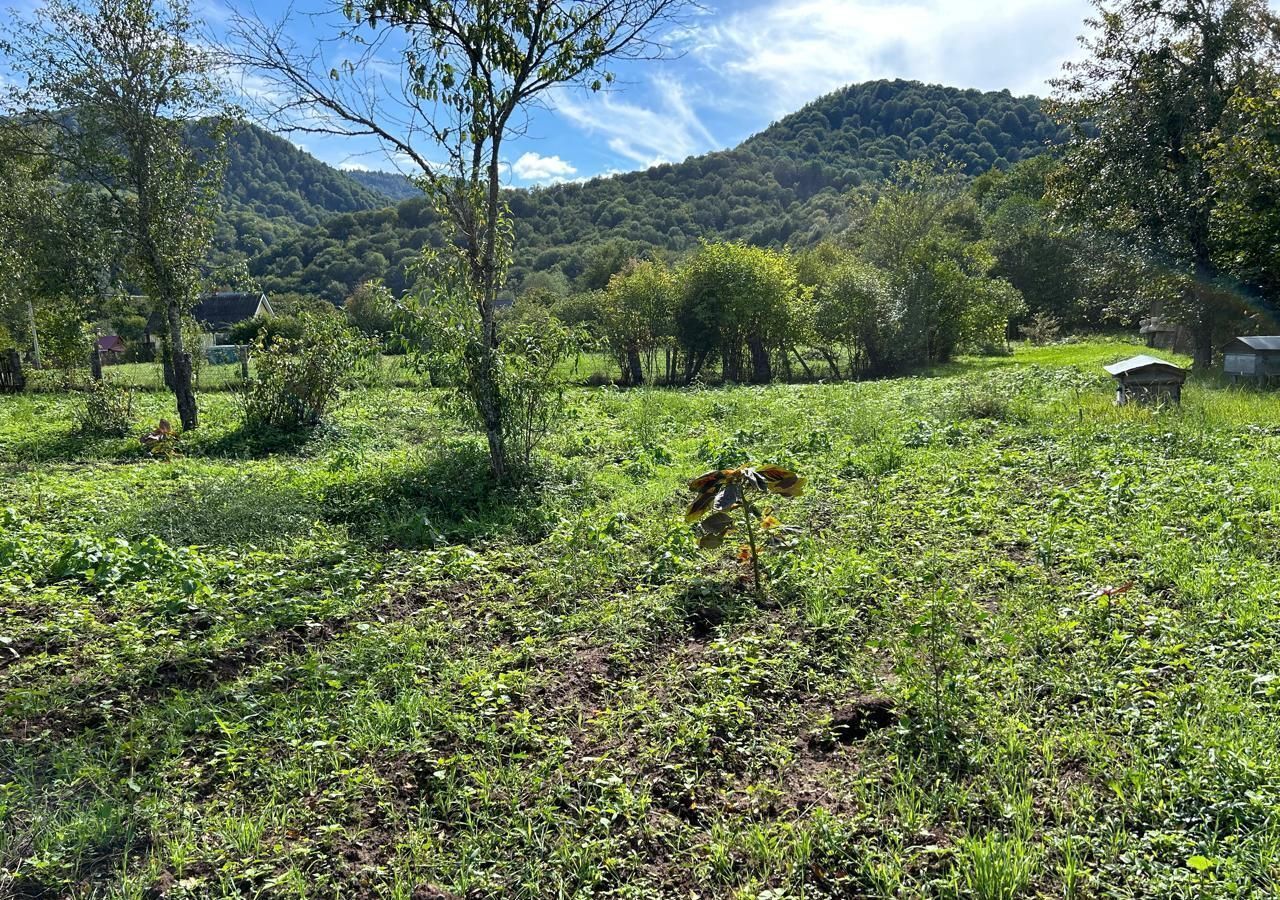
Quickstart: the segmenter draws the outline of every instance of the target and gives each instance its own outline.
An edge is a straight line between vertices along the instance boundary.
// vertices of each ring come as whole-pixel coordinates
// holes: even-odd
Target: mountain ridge
[[[506,190],[515,220],[517,256],[510,275],[516,286],[533,272],[559,273],[568,282],[579,281],[600,244],[619,241],[642,251],[678,256],[704,238],[740,240],[765,246],[807,245],[835,233],[847,212],[849,191],[871,189],[906,161],[932,157],[956,165],[969,177],[1013,164],[1061,142],[1065,134],[1043,112],[1039,98],[896,79],[853,84],[819,97],[732,147],[645,169],[561,185]],[[443,241],[425,198],[413,195],[392,206],[372,184],[398,176],[327,168],[357,190],[332,189],[321,199],[341,208],[291,234],[276,234],[250,255],[250,270],[269,291],[301,290],[338,302],[362,280],[382,277],[395,292],[407,287],[405,265],[426,245]],[[371,194],[382,203],[370,209]]]

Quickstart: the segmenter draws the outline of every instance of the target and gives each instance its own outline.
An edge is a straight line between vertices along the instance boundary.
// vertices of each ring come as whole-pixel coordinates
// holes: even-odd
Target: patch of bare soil
[[[890,698],[878,695],[863,695],[832,711],[830,725],[809,731],[804,740],[811,751],[829,752],[841,745],[848,745],[865,739],[876,731],[896,726],[899,716],[894,703]]]

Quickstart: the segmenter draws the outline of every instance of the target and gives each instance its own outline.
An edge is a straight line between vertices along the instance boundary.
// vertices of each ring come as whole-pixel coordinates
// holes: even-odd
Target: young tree
[[[0,319],[14,337],[28,347],[37,369],[48,356],[67,369],[86,364],[91,349],[88,342],[74,343],[82,337],[83,323],[103,317],[111,301],[118,295],[118,227],[101,192],[81,182],[63,180],[49,156],[31,149],[39,145],[28,127],[9,122],[0,133]],[[46,328],[58,333],[46,336]]]
[[[836,376],[841,376],[836,357],[828,347],[843,347],[850,361],[848,375],[853,376],[858,368],[873,376],[890,371],[895,307],[885,276],[872,266],[851,257],[836,262],[827,272],[815,289],[814,330],[822,351]]]
[[[1212,364],[1215,330],[1230,308],[1222,301],[1231,294],[1215,284],[1221,273],[1221,253],[1212,227],[1220,195],[1214,188],[1209,161],[1224,138],[1222,127],[1233,94],[1250,92],[1275,60],[1280,44],[1280,26],[1265,0],[1093,0],[1099,15],[1087,22],[1090,32],[1082,41],[1088,56],[1066,66],[1064,76],[1056,82],[1055,112],[1073,131],[1057,191],[1063,208],[1134,243],[1138,249],[1185,273],[1186,288],[1181,316],[1194,333],[1194,365],[1203,369]]]
[[[676,313],[676,332],[685,351],[686,381],[694,379],[712,353],[718,352],[722,358],[724,378],[735,382],[744,376],[744,357],[750,356],[750,381],[767,384],[772,378],[771,351],[787,345],[794,308],[800,290],[793,262],[782,253],[738,243],[703,243],[685,265],[680,274],[681,290]]]
[[[676,285],[671,273],[660,261],[634,261],[609,279],[604,296],[603,324],[606,338],[617,356],[623,373],[623,381],[630,385],[641,385],[645,379],[642,355],[650,355],[663,335],[673,331],[669,324],[673,318],[676,295]]]
[[[276,90],[269,113],[275,123],[294,130],[377,137],[388,151],[413,163],[442,220],[452,226],[454,240],[423,269],[431,278],[425,297],[446,306],[466,335],[467,390],[486,432],[492,473],[501,478],[508,467],[503,435],[502,359],[496,310],[511,243],[511,221],[500,192],[503,142],[525,124],[528,108],[556,86],[581,85],[597,91],[613,79],[607,68],[613,59],[657,56],[656,32],[676,15],[686,0],[345,0],[341,8],[350,25],[344,36],[357,52],[336,66],[327,66],[321,49],[300,50],[280,25],[272,28],[256,18],[239,18],[234,28],[234,60],[266,77]],[[395,58],[389,74],[384,59]]]
[[[186,142],[187,129],[194,120],[215,111],[220,99],[211,56],[193,42],[194,23],[184,0],[48,0],[29,18],[16,20],[5,32],[0,48],[26,83],[8,94],[9,114],[39,125],[48,139],[39,150],[65,167],[73,178],[96,185],[108,197],[128,246],[135,273],[166,318],[171,384],[184,429],[198,425],[191,357],[184,345],[181,319],[198,294],[200,266],[207,254],[212,234],[211,199],[221,173],[221,153],[198,155]]]

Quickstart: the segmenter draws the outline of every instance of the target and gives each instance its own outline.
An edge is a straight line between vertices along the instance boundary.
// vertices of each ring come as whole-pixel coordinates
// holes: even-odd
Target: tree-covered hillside
[[[376,210],[389,204],[385,195],[354,180],[346,173],[327,165],[285,139],[245,122],[232,128],[227,136],[227,156],[216,243],[221,257],[237,254],[253,257],[261,254],[274,244],[323,223],[336,213]],[[199,145],[208,143],[208,133],[203,124],[192,139]]]
[[[422,193],[407,176],[399,173],[391,172],[352,169],[344,173],[365,187],[391,201],[397,202],[418,196]]]
[[[622,239],[678,255],[705,238],[740,239],[763,246],[808,245],[843,228],[849,190],[881,181],[901,162],[930,156],[953,162],[969,175],[1006,167],[1059,141],[1063,137],[1042,111],[1038,99],[897,81],[878,81],[848,87],[819,99],[732,149],[585,183],[509,192],[516,223],[517,260],[511,276],[517,282],[532,271],[558,270],[571,280],[580,277],[597,246],[608,239]],[[398,207],[337,216],[292,238],[276,242],[253,260],[250,267],[269,291],[298,290],[321,294],[337,302],[361,280],[382,276],[394,291],[405,287],[404,265],[433,235],[430,212],[421,199],[409,199]]]

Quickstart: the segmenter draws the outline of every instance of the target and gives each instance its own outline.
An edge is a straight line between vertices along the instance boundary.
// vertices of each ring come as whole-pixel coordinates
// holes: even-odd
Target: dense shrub
[[[90,381],[83,396],[83,400],[76,414],[78,431],[83,434],[121,437],[129,434],[133,426],[132,403],[132,392],[126,388],[107,381]]]
[[[313,427],[321,422],[331,405],[338,397],[344,380],[359,358],[368,353],[367,343],[335,318],[305,314],[299,317],[300,335],[295,338],[277,337],[269,343],[261,340],[255,350],[255,377],[244,387],[243,404],[245,423],[251,427],[268,427],[281,430],[295,430]]]

